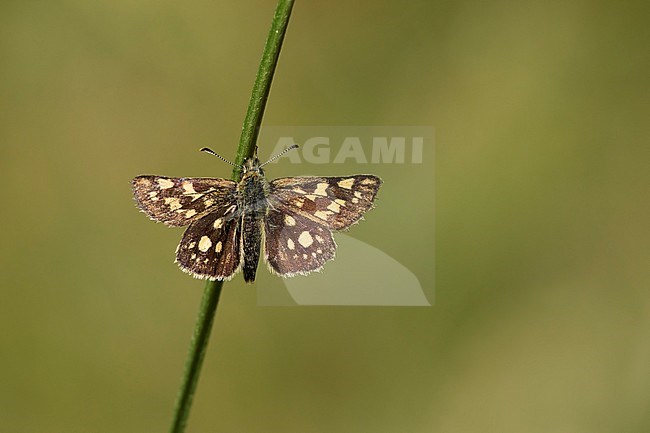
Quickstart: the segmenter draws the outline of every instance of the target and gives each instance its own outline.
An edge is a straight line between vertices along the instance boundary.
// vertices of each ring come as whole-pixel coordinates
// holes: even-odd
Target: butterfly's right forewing
[[[282,203],[295,212],[324,225],[333,230],[341,230],[349,227],[360,220],[366,211],[372,208],[377,193],[382,182],[380,178],[372,175],[355,175],[343,177],[300,177],[278,178],[271,182],[271,196],[269,200],[271,204]]]

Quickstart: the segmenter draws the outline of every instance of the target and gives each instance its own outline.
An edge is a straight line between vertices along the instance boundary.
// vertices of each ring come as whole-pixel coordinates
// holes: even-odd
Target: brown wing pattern
[[[225,214],[230,207],[236,204],[236,183],[230,180],[210,178],[178,178],[147,175],[135,177],[132,182],[134,195],[139,208],[153,220],[161,222],[171,226],[185,226],[209,213],[214,212]]]
[[[356,175],[344,177],[299,177],[279,178],[270,182],[271,192],[268,203],[276,208],[283,204],[296,213],[323,225],[333,230],[342,230],[359,221],[365,212],[371,209],[382,180],[374,175]]]
[[[326,262],[334,258],[336,246],[330,230],[324,225],[291,210],[281,204],[275,209],[269,211],[265,220],[265,246],[264,257],[271,271],[279,275],[288,277],[300,274],[305,274],[321,269]]]
[[[198,278],[214,280],[230,280],[241,267],[241,247],[240,218],[228,218],[215,213],[211,213],[192,223],[186,230],[176,251],[176,261],[182,270]]]

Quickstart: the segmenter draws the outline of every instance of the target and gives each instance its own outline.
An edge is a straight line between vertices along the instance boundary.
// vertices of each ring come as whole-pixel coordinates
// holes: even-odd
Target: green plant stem
[[[223,284],[223,281],[209,281],[205,287],[194,331],[192,338],[179,393],[177,398],[173,421],[170,431],[173,433],[180,433],[184,431],[191,407],[192,401],[197,384],[203,360],[206,352],[211,330]]]
[[[243,126],[235,162],[236,166],[241,166],[247,158],[251,158],[255,152],[256,144],[273,77],[276,67],[293,5],[294,0],[279,0],[265,46],[253,89]],[[236,167],[233,171],[233,179],[238,181],[240,174],[240,168]]]
[[[242,131],[235,162],[238,166],[233,171],[232,179],[238,181],[241,175],[240,166],[255,153],[257,139],[272,80],[276,67],[285,33],[289,20],[294,0],[279,0],[265,46],[253,89]],[[185,429],[200,374],[202,364],[206,351],[223,284],[223,281],[208,281],[205,288],[193,334],[182,380],[177,399],[170,433],[182,433]]]

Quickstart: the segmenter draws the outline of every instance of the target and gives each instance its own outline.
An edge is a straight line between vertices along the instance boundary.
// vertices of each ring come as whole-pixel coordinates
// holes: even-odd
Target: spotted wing
[[[226,215],[221,215],[215,212],[207,215],[191,223],[184,233],[176,252],[176,262],[182,270],[197,278],[222,281],[231,279],[241,266],[241,217],[236,216],[238,212],[234,211]]]
[[[133,191],[138,207],[153,220],[161,222],[171,226],[184,226],[212,212],[219,212],[223,214],[230,207],[236,204],[236,183],[230,180],[211,178],[174,178],[150,175],[136,177],[132,182]]]
[[[334,258],[336,246],[331,231],[323,224],[306,217],[283,204],[278,204],[275,208],[270,209],[265,219],[265,246],[264,257],[271,271],[283,277],[289,277],[299,274],[303,275],[321,269],[327,261]]]
[[[269,183],[271,188],[269,199],[270,205],[277,208],[283,205],[297,214],[320,224],[332,230],[339,230],[347,228],[361,219],[364,213],[372,207],[379,188],[382,182],[380,178],[372,175],[354,175],[345,177],[298,177],[278,178]]]

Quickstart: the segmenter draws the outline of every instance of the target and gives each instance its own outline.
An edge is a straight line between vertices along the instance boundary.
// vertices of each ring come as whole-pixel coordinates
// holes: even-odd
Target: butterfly
[[[346,229],[361,219],[365,212],[372,208],[382,180],[375,175],[357,175],[338,177],[286,177],[267,181],[262,167],[282,155],[282,153],[260,165],[256,151],[255,156],[243,162],[241,180],[237,182],[228,179],[192,177],[182,178],[148,175],[138,176],[132,180],[133,193],[138,207],[153,220],[172,226],[187,226],[176,252],[176,262],[183,271],[197,278],[222,281],[231,279],[242,267],[244,280],[250,283],[254,282],[263,244],[264,258],[271,272],[283,277],[302,275],[321,270],[326,262],[334,258],[336,247],[332,232]],[[227,161],[209,148],[202,150]],[[285,152],[298,147],[293,144]]]

